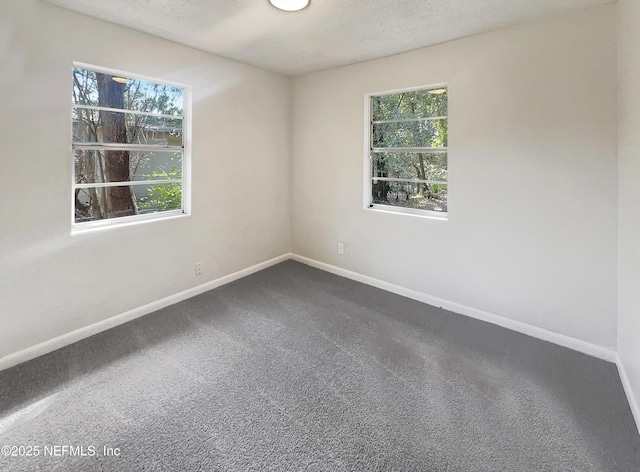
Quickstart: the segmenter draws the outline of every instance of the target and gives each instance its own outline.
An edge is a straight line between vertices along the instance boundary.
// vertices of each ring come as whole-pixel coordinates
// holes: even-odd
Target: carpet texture
[[[1,471],[190,470],[253,471],[563,471],[640,471],[640,441],[615,365],[573,351],[288,261],[0,373],[0,446],[16,446],[0,455]]]

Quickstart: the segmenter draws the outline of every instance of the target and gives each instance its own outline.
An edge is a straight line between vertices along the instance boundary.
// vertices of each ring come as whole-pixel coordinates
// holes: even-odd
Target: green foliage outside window
[[[421,209],[443,212],[447,212],[447,192],[448,164],[447,160],[448,130],[447,110],[448,106],[448,95],[446,87],[435,90],[429,89],[376,96],[372,96],[371,155],[372,203]]]

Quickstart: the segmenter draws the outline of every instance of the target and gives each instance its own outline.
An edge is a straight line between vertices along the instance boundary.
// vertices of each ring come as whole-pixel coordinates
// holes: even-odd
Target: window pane
[[[75,222],[78,223],[113,218],[176,210],[181,208],[182,189],[179,183],[125,186],[79,189],[75,190]]]
[[[151,152],[131,151],[74,150],[75,180],[77,184],[99,183],[131,181],[182,179],[182,151],[155,151]]]
[[[82,142],[119,143],[172,146],[182,146],[182,118],[171,118],[118,112],[102,111],[92,109],[74,108],[72,114],[73,142]]]
[[[445,87],[444,89],[413,91],[389,95],[373,96],[372,101],[373,121],[443,116],[447,116],[447,98],[448,94]]]
[[[443,181],[447,181],[447,152],[440,153],[372,153],[372,177],[381,177]]]
[[[118,108],[170,115],[183,115],[183,89],[166,85],[148,82],[142,80],[132,79],[111,74],[100,73],[77,67],[73,71],[73,103],[80,104],[113,108]]]
[[[400,147],[447,147],[447,119],[439,120],[402,122],[373,124],[372,147],[377,148]]]
[[[441,212],[447,212],[447,194],[448,186],[445,184],[427,184],[411,182],[392,182],[373,179],[372,184],[372,203],[379,204]]]

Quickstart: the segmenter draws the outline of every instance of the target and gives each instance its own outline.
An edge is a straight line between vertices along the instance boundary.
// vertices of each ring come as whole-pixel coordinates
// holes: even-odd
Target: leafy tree
[[[372,185],[373,199],[374,203],[386,203],[388,199],[389,187],[389,182],[382,180],[375,180]],[[374,176],[381,177],[389,177],[387,169],[388,165],[387,160],[387,156],[383,154],[380,159],[374,159],[372,164],[374,168]],[[381,131],[380,128],[374,125],[373,127],[372,146],[375,148],[383,148],[387,146],[384,135]],[[374,97],[374,110],[382,108],[381,97]],[[374,121],[376,120],[374,111]]]
[[[182,190],[180,184],[174,183],[153,186],[148,189],[148,194],[140,199],[139,205],[141,209],[154,209],[160,211],[176,209],[181,207],[182,199]],[[150,181],[158,178],[173,179],[180,178],[181,172],[180,168],[172,167],[168,172],[160,171],[153,171],[149,177]]]

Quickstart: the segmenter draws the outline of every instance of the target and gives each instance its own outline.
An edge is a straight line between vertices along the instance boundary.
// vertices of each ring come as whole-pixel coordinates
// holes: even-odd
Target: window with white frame
[[[447,216],[448,181],[447,177],[448,113],[448,89],[444,84],[425,88],[372,95],[368,96],[369,114],[368,138],[369,146],[369,174],[364,187],[368,189],[368,206],[406,212]]]
[[[185,117],[186,95],[184,87],[153,80],[141,79],[120,72],[82,64],[74,64],[73,71],[72,119],[73,179],[73,228],[78,229],[177,215],[185,212]]]

